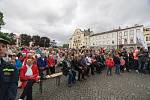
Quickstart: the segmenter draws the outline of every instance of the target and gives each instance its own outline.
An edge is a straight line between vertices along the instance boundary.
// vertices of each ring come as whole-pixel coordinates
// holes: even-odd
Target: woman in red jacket
[[[23,93],[21,95],[19,100],[23,100],[25,97],[26,95],[27,97],[27,99],[25,100],[32,100],[32,87],[35,82],[39,79],[39,75],[38,68],[36,64],[32,64],[34,63],[33,59],[27,59],[27,61],[26,62],[20,70],[20,79],[22,83],[21,88],[24,88]]]
[[[47,71],[47,75],[49,75],[49,68],[51,72],[51,74],[55,73],[55,63],[56,65],[54,57],[52,54],[50,54],[47,59],[48,67]]]
[[[110,54],[106,60],[107,71],[107,75],[111,75],[112,73],[112,69],[114,66],[114,62],[112,57],[111,56]]]

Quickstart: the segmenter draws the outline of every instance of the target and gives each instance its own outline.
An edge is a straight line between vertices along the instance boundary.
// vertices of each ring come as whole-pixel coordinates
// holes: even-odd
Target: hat
[[[11,43],[7,40],[6,39],[0,38],[0,42],[5,44],[9,44]]]

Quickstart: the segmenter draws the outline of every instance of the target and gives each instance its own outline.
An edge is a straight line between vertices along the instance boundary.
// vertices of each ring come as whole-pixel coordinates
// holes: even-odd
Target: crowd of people
[[[46,78],[50,75],[55,73],[55,71],[56,67],[60,67],[62,72],[67,78],[68,82],[68,86],[70,87],[76,83],[76,81],[78,81],[87,80],[89,76],[94,75],[96,74],[94,73],[101,73],[106,71],[106,75],[111,76],[113,73],[112,69],[115,69],[115,74],[120,75],[121,73],[134,71],[138,73],[144,73],[142,74],[150,73],[150,52],[147,51],[142,48],[138,49],[129,49],[125,48],[119,49],[113,49],[107,50],[103,48],[98,49],[94,48],[86,49],[87,48],[77,49],[70,49],[54,48],[32,47],[23,47],[7,46],[5,45],[9,43],[7,41],[0,39],[1,43],[0,44],[0,58],[1,58],[0,62],[0,94],[2,94],[3,98],[2,100],[16,100],[14,99],[17,93],[17,90],[13,91],[10,93],[10,97],[8,96],[4,96],[6,92],[2,92],[1,90],[5,90],[7,92],[8,88],[10,88],[10,83],[13,83],[11,88],[16,88],[17,81],[18,82],[22,84],[18,84],[19,88],[23,88],[23,91],[21,95],[19,100],[23,100],[26,96],[28,100],[32,100],[32,87],[35,82],[41,79],[41,80]],[[5,48],[9,49],[7,50],[3,49]],[[9,84],[9,86],[3,86],[6,85]],[[7,88],[7,91],[6,89],[3,88]]]

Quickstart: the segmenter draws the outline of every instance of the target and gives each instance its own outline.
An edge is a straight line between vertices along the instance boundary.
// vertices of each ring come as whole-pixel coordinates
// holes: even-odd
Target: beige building
[[[87,48],[90,47],[89,36],[91,33],[92,35],[92,31],[90,31],[90,29],[82,31],[81,29],[76,29],[74,32],[74,33],[70,39],[69,40],[69,48],[79,49],[85,47]]]
[[[149,51],[150,49],[150,26],[146,27],[144,29],[144,34],[145,38],[148,48]]]

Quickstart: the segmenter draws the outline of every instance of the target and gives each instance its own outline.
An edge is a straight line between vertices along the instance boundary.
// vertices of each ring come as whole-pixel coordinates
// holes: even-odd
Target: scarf
[[[25,76],[32,76],[33,74],[32,69],[32,65],[30,66],[26,64],[27,68],[27,72],[26,70]]]

